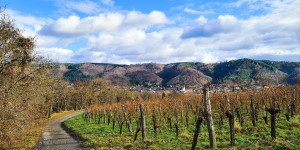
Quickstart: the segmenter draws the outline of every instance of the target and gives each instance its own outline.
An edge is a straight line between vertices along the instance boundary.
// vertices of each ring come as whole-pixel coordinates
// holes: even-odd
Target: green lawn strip
[[[179,123],[179,136],[177,139],[174,124],[171,130],[167,122],[162,122],[159,126],[156,140],[154,137],[154,132],[151,118],[147,119],[147,139],[143,141],[140,132],[136,141],[133,141],[135,132],[137,127],[134,119],[132,122],[133,133],[129,133],[125,124],[123,127],[123,132],[121,136],[119,133],[119,127],[117,121],[114,130],[112,127],[112,122],[109,126],[103,123],[103,119],[98,125],[98,121],[94,121],[88,122],[83,119],[81,115],[80,115],[66,121],[65,125],[72,130],[82,138],[85,139],[84,147],[101,148],[128,149],[128,148],[137,149],[191,149],[195,125],[194,117],[192,115],[189,121],[190,123],[188,129],[185,123]],[[289,121],[286,121],[283,115],[279,115],[276,122],[277,128],[277,138],[275,141],[271,139],[270,132],[270,125],[266,125],[260,115],[257,127],[253,127],[249,116],[246,116],[244,126],[236,128],[236,144],[235,148],[240,149],[295,149],[299,148],[300,128],[299,115]],[[230,135],[229,131],[228,118],[224,118],[224,124],[221,130],[215,123],[215,128],[218,148],[226,149],[230,148]],[[201,124],[201,132],[198,139],[197,149],[209,149],[209,142],[207,129],[205,124]],[[218,121],[215,117],[215,122]],[[240,124],[237,121],[236,124]]]

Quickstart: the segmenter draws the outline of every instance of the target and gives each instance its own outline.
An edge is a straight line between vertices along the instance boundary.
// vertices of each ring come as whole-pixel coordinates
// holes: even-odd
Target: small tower
[[[186,89],[184,84],[184,87],[179,91],[182,92],[184,93]]]

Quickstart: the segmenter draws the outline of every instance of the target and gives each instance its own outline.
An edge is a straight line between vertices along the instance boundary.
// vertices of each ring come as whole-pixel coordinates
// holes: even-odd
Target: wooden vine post
[[[109,125],[112,119],[112,113],[111,104],[109,107],[109,112],[108,125]]]
[[[212,115],[211,108],[209,93],[209,88],[204,88],[203,90],[204,100],[203,98],[204,109],[204,113],[206,117],[208,132],[209,132],[210,148],[212,148],[216,149],[217,147],[216,141],[216,137],[214,128]]]
[[[157,131],[158,125],[157,124],[156,115],[155,108],[153,108],[152,117],[153,125],[155,140],[157,137]]]
[[[224,107],[222,103],[220,103],[219,116],[219,128],[221,129],[223,125],[224,109]]]
[[[293,95],[291,107],[291,117],[293,118],[294,117],[295,107],[295,103],[296,99],[295,101],[296,95],[295,96],[296,92],[294,88],[293,90]]]
[[[253,100],[253,95],[251,95],[251,110],[252,120],[253,126],[256,126],[256,115],[255,106]]]
[[[203,121],[203,117],[201,116],[203,113],[203,109],[200,109],[201,112],[199,113],[197,119],[196,123],[196,127],[194,133],[193,141],[192,146],[192,150],[195,150],[196,148],[197,143],[199,134],[200,134],[200,127]]]
[[[107,119],[106,115],[106,111],[105,108],[103,108],[104,120],[104,125],[106,122],[106,117]]]
[[[98,124],[100,124],[102,117],[101,111],[99,109],[98,115],[99,113],[98,118],[99,116],[98,120]],[[96,122],[96,118],[95,116],[95,120]],[[97,111],[96,110],[96,112],[97,112]]]
[[[176,139],[178,139],[179,133],[178,119],[177,108],[176,110],[177,105],[175,105],[175,109],[174,112],[176,119],[176,121],[174,125],[176,130]]]
[[[230,112],[230,102],[228,96],[229,95],[225,95],[227,102],[227,106],[228,110],[225,112],[227,113],[225,113],[229,120],[230,129],[231,145],[231,146],[235,146],[235,136],[234,121],[234,105],[232,105],[231,111],[233,112]]]
[[[117,106],[115,106],[114,112],[114,116],[112,120],[113,122],[113,130],[115,127],[116,118],[117,112]]]
[[[197,141],[199,140],[197,140],[200,133],[200,127],[203,121],[203,118],[199,113],[198,118],[196,124],[196,128],[195,128],[193,141],[192,146],[192,150],[195,150],[196,149]]]
[[[286,111],[287,109],[285,116],[288,122],[290,119],[290,110],[289,99],[287,95],[285,95],[286,103]]]
[[[280,111],[274,108],[271,108],[266,110],[271,114],[271,135],[272,139],[276,139],[276,123],[275,125],[276,121],[275,123],[276,118],[276,114],[280,112]]]
[[[146,124],[145,113],[143,109],[143,104],[140,104],[140,110],[141,118],[142,136],[143,140],[147,139],[146,138]]]
[[[241,126],[242,128],[244,120],[242,114],[241,115],[242,111],[242,103],[239,99],[239,95],[237,93],[236,98],[236,102],[237,106],[236,104],[237,107],[235,109],[237,116]]]
[[[276,114],[280,112],[280,110],[278,109],[276,109],[277,97],[274,96],[272,99],[273,99],[272,101],[271,108],[267,108],[266,110],[271,114],[271,136],[273,140],[276,139],[276,121],[275,123],[276,119]]]
[[[268,124],[267,114],[266,110],[266,106],[264,105],[263,105],[264,114],[263,118],[265,122],[265,124]]]
[[[296,98],[296,89],[294,89],[293,92],[293,101],[291,107],[291,118],[292,116],[293,118],[296,113],[296,104],[295,106]]]
[[[187,109],[189,109],[187,105],[186,108],[186,116],[185,114],[186,120],[186,125],[188,129],[189,126],[189,110]]]
[[[161,104],[159,104],[159,108],[160,120],[160,124],[162,120],[162,118],[161,120],[162,116],[162,113]]]
[[[124,119],[125,117],[126,124],[128,128],[129,132],[132,132],[132,129],[129,121],[126,113],[125,107],[126,106],[122,105],[122,109],[124,114]]]

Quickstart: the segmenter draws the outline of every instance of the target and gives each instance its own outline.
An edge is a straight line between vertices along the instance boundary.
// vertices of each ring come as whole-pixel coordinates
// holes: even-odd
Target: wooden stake
[[[252,120],[253,126],[256,126],[256,115],[255,106],[253,100],[253,95],[251,95],[251,108]]]
[[[203,99],[205,110],[204,114],[206,115],[207,125],[208,130],[209,134],[210,146],[210,148],[212,148],[216,149],[217,147],[216,141],[216,137],[214,128],[212,115],[211,108],[209,93],[209,89],[208,88],[204,88],[206,89],[203,89],[204,101]]]
[[[126,111],[124,105],[122,105],[122,109],[124,114],[124,119],[125,117],[126,124],[128,128],[129,132],[132,132],[132,129],[130,123],[126,114]]]
[[[146,138],[146,122],[145,113],[143,109],[143,104],[140,104],[140,109],[141,117],[142,131],[142,137],[144,141]]]

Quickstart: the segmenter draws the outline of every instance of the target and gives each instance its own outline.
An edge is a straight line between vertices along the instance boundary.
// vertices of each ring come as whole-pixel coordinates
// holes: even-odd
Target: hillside
[[[230,83],[241,82],[249,84],[254,84],[263,80],[269,83],[274,84],[286,83],[287,84],[295,84],[300,83],[300,62],[281,62],[262,60],[241,59],[237,60],[211,64],[205,64],[197,62],[187,62],[167,64],[148,63],[144,64],[130,65],[106,64],[98,63],[68,64],[70,63],[58,64],[58,76],[62,77],[67,80],[73,82],[77,80],[84,81],[96,78],[103,78],[111,81],[115,84],[122,85],[154,85],[179,87],[185,85],[189,87],[199,87],[209,83],[224,83],[222,82]]]

